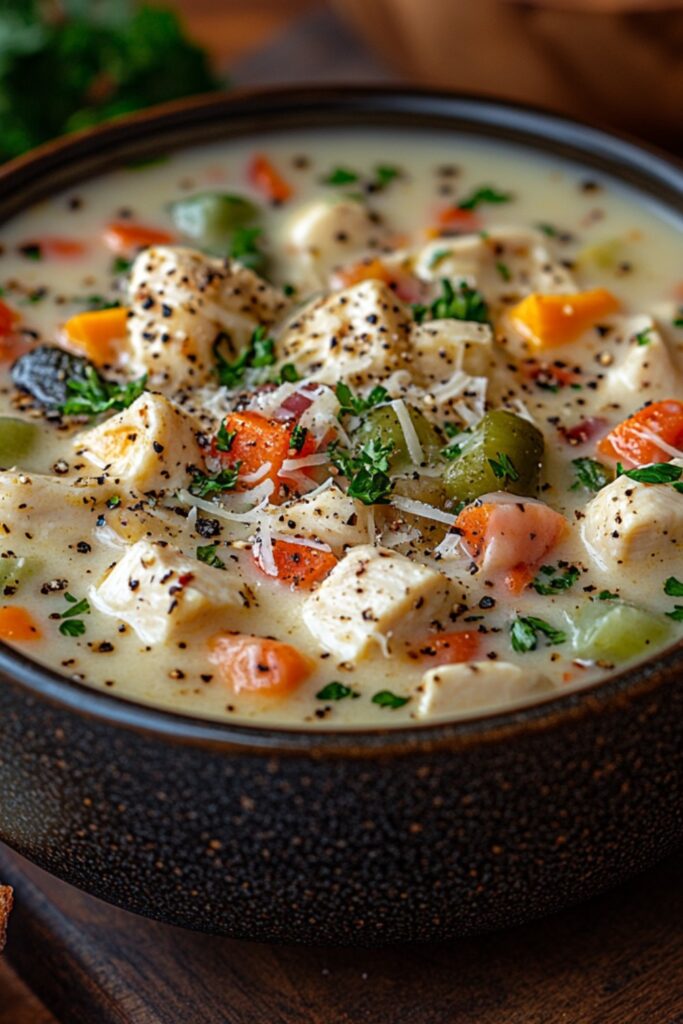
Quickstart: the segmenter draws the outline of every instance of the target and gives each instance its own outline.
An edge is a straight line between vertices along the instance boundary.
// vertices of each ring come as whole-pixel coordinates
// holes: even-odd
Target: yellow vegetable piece
[[[534,293],[528,296],[510,311],[511,320],[524,336],[537,348],[553,347],[573,341],[603,318],[619,310],[619,300],[605,288],[597,288],[589,291],[566,294],[544,294]]]
[[[81,352],[94,363],[100,365],[110,364],[117,361],[122,345],[127,335],[127,318],[128,310],[124,307],[116,307],[107,309],[85,312],[70,318],[63,327],[66,339],[71,346]]]

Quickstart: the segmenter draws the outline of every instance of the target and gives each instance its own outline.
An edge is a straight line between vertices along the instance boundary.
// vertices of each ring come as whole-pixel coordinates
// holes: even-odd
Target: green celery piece
[[[42,562],[34,557],[6,557],[0,557],[0,595],[8,588],[18,589],[22,582],[34,575],[40,569]]]
[[[248,199],[235,194],[216,192],[203,192],[182,198],[171,204],[170,209],[173,222],[178,231],[186,238],[191,240],[203,250],[217,256],[224,256],[228,253],[235,229],[244,227],[254,222],[260,213],[258,207]]]
[[[31,464],[31,457],[37,454],[42,430],[35,424],[11,417],[0,417],[0,466],[4,468],[19,467],[25,469],[39,468]]]
[[[661,615],[621,602],[589,603],[572,618],[572,640],[576,656],[583,658],[621,662],[656,649],[668,640],[672,634],[671,624]]]

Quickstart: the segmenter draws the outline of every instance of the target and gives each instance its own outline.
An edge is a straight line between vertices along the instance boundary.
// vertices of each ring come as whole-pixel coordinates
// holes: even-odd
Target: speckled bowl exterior
[[[446,938],[518,923],[588,897],[669,853],[683,838],[683,648],[679,647],[596,686],[517,710],[450,724],[364,732],[319,733],[245,727],[190,719],[132,704],[59,677],[6,648],[0,648],[0,840],[54,874],[111,903],[177,925],[247,939],[358,944]],[[44,195],[126,161],[202,141],[271,129],[360,124],[450,129],[514,140],[578,160],[627,181],[680,215],[683,210],[683,172],[668,160],[614,136],[542,113],[488,101],[423,92],[355,89],[209,97],[141,115],[43,149],[0,170],[0,221]]]

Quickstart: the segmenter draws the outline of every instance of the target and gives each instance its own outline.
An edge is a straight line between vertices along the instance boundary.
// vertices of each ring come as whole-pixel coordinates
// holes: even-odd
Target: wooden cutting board
[[[266,946],[190,933],[118,911],[54,879],[0,846],[0,876],[15,885],[15,903],[7,951],[11,964],[63,1024],[683,1024],[683,855],[673,857],[652,871],[589,903],[544,920],[501,933],[444,944],[370,950]]]

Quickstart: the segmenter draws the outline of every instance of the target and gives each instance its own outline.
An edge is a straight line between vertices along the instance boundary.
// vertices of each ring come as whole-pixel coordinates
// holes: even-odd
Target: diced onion
[[[391,501],[392,506],[404,512],[416,515],[420,517],[436,521],[451,526],[455,523],[455,514],[445,512],[421,501],[401,496],[394,496]]]
[[[408,453],[413,463],[417,466],[424,461],[424,454],[415,428],[412,422],[409,411],[405,403],[402,399],[392,400],[390,404],[396,415],[405,438]]]

